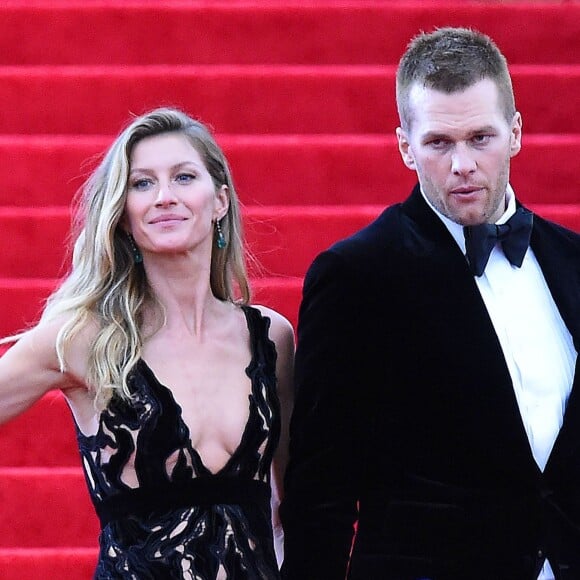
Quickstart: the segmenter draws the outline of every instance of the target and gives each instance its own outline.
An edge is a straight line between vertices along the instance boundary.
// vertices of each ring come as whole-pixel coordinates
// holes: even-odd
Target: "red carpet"
[[[236,0],[231,2],[128,0],[6,0],[0,4],[0,184],[0,300],[0,334],[7,334],[34,320],[67,262],[63,244],[69,223],[69,204],[73,194],[128,115],[162,104],[178,105],[213,126],[229,158],[244,208],[248,245],[263,267],[252,270],[256,301],[269,304],[296,322],[302,278],[313,257],[329,244],[365,225],[387,205],[406,197],[415,176],[402,165],[393,134],[397,124],[393,80],[396,63],[409,38],[418,31],[444,25],[466,25],[485,31],[497,40],[511,63],[518,107],[524,118],[524,148],[513,164],[511,180],[520,198],[540,214],[580,231],[580,187],[577,168],[580,155],[580,2],[571,0],[545,2],[334,0]],[[82,580],[91,578],[96,552],[98,528],[80,470],[70,414],[60,395],[51,393],[20,418],[0,427],[0,579]]]

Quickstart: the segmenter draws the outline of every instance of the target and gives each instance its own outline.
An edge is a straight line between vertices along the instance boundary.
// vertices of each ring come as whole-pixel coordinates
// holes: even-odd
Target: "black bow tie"
[[[533,220],[533,214],[521,206],[505,224],[498,225],[492,224],[481,224],[473,226],[465,226],[464,231],[467,257],[473,274],[478,277],[483,274],[493,248],[499,241],[505,255],[512,265],[520,268],[529,245]]]

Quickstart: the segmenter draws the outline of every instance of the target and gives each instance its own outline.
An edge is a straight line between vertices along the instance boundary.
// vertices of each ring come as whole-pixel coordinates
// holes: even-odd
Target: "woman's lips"
[[[166,214],[155,217],[148,223],[153,224],[169,224],[184,221],[186,218],[182,216],[174,214]]]

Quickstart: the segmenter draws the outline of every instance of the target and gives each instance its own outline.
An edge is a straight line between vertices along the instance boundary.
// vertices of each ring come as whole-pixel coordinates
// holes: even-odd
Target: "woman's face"
[[[198,152],[184,135],[179,133],[168,133],[145,138],[137,143],[131,155],[127,194],[123,224],[126,230],[132,234],[145,259],[153,254],[181,254],[197,251],[211,252],[214,222],[226,214],[228,207],[227,189],[225,185],[217,190],[209,173]]]

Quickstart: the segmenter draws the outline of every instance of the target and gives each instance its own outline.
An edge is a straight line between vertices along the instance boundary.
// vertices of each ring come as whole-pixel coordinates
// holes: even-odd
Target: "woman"
[[[244,267],[238,202],[225,157],[206,128],[179,110],[163,108],[136,118],[117,138],[85,186],[79,207],[71,273],[49,300],[38,325],[15,338],[16,342],[0,361],[0,423],[24,411],[49,390],[61,388],[72,411],[87,484],[101,524],[100,551],[95,578],[273,579],[279,578],[270,517],[270,482],[277,500],[286,460],[291,373],[294,348],[292,327],[281,315],[264,307],[249,307],[249,287]]]

